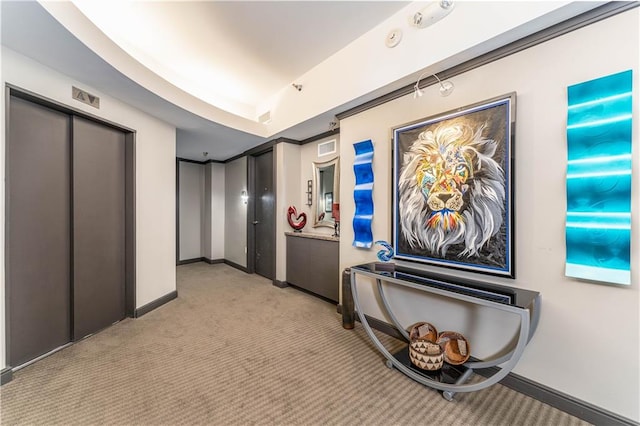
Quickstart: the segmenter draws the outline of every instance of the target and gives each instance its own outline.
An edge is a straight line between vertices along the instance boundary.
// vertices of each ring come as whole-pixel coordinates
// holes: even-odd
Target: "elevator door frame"
[[[3,261],[5,268],[5,355],[9,356],[11,345],[10,316],[11,287],[8,281],[10,264],[9,237],[7,232],[9,204],[8,196],[11,183],[8,171],[10,167],[8,159],[10,116],[10,102],[12,96],[73,116],[77,116],[120,131],[125,132],[125,317],[135,317],[136,271],[136,259],[135,255],[136,239],[135,219],[136,215],[135,196],[135,149],[136,131],[132,129],[50,99],[11,84],[5,84],[5,220],[3,225],[5,230],[5,252]],[[13,366],[7,365],[8,368],[22,367],[67,346],[67,344],[53,351],[36,358],[20,366]]]

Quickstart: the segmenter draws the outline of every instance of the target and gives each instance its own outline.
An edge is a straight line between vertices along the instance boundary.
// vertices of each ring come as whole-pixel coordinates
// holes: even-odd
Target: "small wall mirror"
[[[333,204],[339,204],[339,158],[335,158],[326,162],[314,162],[313,165],[313,212],[314,222],[313,227],[325,226],[333,228],[335,223],[332,211]]]

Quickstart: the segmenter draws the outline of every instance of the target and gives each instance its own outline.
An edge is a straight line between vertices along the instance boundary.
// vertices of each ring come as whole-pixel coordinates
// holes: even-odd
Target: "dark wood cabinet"
[[[287,234],[287,260],[286,277],[287,283],[318,295],[337,303],[339,299],[339,240],[333,237],[315,234],[303,233],[298,234],[290,232]]]

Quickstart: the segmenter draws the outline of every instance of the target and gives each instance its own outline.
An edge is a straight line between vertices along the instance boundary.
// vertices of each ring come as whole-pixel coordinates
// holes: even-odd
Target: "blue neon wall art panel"
[[[622,72],[568,87],[567,143],[568,147],[566,243],[566,276],[618,284],[630,284],[631,201],[632,157],[632,70]]]
[[[368,140],[354,144],[355,156],[354,162],[355,186],[354,190],[355,212],[353,220],[354,239],[353,246],[361,248],[370,248],[373,243],[373,237],[371,228],[371,224],[373,216],[373,202],[372,193],[374,178],[372,167],[373,152],[373,145],[371,140]]]

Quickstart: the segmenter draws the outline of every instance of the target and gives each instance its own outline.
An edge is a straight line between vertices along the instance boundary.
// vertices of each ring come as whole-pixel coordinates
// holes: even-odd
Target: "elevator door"
[[[9,104],[6,173],[6,207],[5,230],[7,249],[5,253],[8,327],[7,342],[9,365],[16,367],[69,343],[101,330],[125,317],[125,262],[126,256],[125,203],[125,132],[11,95]]]
[[[125,317],[125,134],[121,131],[81,118],[73,117],[73,320],[74,324],[73,339],[77,340],[102,329]]]
[[[66,114],[11,96],[9,109],[6,172],[6,216],[5,231],[7,247],[6,260],[6,283],[8,303],[9,336],[8,355],[9,365],[18,366],[67,343],[71,340],[70,295],[70,219],[71,215],[70,198],[70,117]]]

